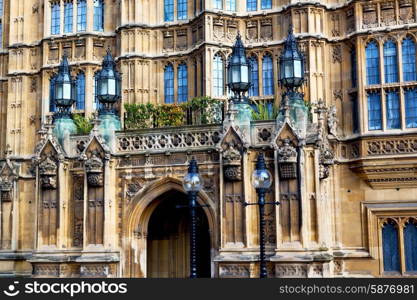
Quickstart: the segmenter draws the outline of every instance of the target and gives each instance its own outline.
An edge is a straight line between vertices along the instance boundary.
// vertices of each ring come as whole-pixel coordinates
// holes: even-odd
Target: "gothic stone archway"
[[[153,214],[166,197],[166,195],[173,193],[186,197],[180,179],[166,177],[166,178],[153,182],[146,187],[132,200],[127,209],[127,217],[124,229],[127,235],[123,242],[122,273],[124,277],[147,277],[148,273],[147,263],[148,261],[148,230],[150,221]],[[213,262],[214,252],[217,246],[217,231],[214,224],[216,224],[214,211],[214,202],[203,192],[199,192],[198,199],[199,204],[209,206],[203,209],[207,221],[211,247],[210,251],[211,271],[211,276],[214,276],[214,266]]]

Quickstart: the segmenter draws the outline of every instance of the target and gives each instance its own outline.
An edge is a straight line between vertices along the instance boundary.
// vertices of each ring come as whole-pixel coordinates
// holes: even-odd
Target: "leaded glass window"
[[[223,9],[223,0],[212,0],[214,1],[213,5],[215,9]]]
[[[86,0],[78,0],[77,5],[77,31],[82,32],[82,31],[86,31],[86,23],[87,13]]]
[[[174,70],[172,64],[170,64],[165,67],[164,74],[164,85],[165,99],[165,103],[169,104],[174,103]]]
[[[82,72],[78,74],[76,78],[77,84],[77,90],[76,109],[79,110],[84,110],[85,108],[85,74]]]
[[[405,112],[406,116],[405,117],[406,127],[409,128],[417,128],[417,90],[415,89],[405,90]]]
[[[177,16],[178,20],[184,20],[188,18],[188,12],[187,14],[188,9],[188,5],[187,0],[177,0],[178,5],[177,10]]]
[[[272,0],[261,0],[261,9],[271,9],[272,7]]]
[[[165,22],[169,22],[174,21],[174,0],[164,0],[164,20]]]
[[[268,54],[263,57],[262,65],[263,83],[263,95],[265,96],[269,95],[273,95],[274,91],[274,84],[273,67],[273,63],[271,55]]]
[[[375,84],[379,84],[380,82],[379,60],[379,51],[377,43],[374,41],[368,44],[366,48],[366,63],[367,79],[367,83],[368,85]]]
[[[387,83],[398,82],[398,77],[397,48],[395,42],[391,40],[389,40],[385,42],[384,47],[384,62],[385,78],[385,82]]]
[[[415,81],[417,80],[416,69],[416,47],[415,43],[412,38],[408,37],[403,40],[402,45],[402,53],[403,75],[403,80],[406,81]]]
[[[400,271],[399,249],[398,238],[398,230],[396,225],[393,221],[389,221],[384,224],[382,231],[382,238],[383,246],[382,244],[383,252],[383,257],[384,271],[391,272],[395,272]]]
[[[73,3],[71,2],[66,2],[64,5],[64,33],[71,33],[73,30]]]
[[[104,29],[104,1],[102,0],[94,0],[94,22],[93,26],[95,31],[103,31]]]
[[[52,35],[56,35],[60,34],[60,7],[59,3],[53,3],[51,9],[51,33]]]
[[[236,11],[236,0],[226,0],[226,10],[231,11]]]
[[[56,75],[54,75],[54,76],[50,78],[50,87],[49,104],[49,111],[51,112],[55,112],[56,110],[56,104],[54,98],[55,100],[55,85]]]
[[[213,67],[213,92],[214,96],[223,96],[224,94],[224,63],[222,58],[220,55],[216,54],[214,58]]]
[[[404,231],[405,257],[406,267],[406,271],[409,272],[416,272],[417,270],[417,223],[412,220],[410,220],[405,226]]]
[[[185,64],[180,64],[178,68],[178,102],[186,102],[188,99],[188,78],[187,65]]]
[[[256,11],[257,9],[257,0],[247,0],[247,11]]]
[[[250,67],[251,65],[250,74],[251,86],[249,90],[249,96],[259,96],[259,75],[258,58],[255,56],[253,56],[249,58]]]
[[[387,93],[386,94],[386,114],[387,128],[390,129],[397,129],[401,128],[400,104],[399,97],[399,93],[396,91],[391,91]]]
[[[382,128],[382,115],[381,100],[380,93],[370,93],[368,96],[368,129],[371,130],[381,130]]]

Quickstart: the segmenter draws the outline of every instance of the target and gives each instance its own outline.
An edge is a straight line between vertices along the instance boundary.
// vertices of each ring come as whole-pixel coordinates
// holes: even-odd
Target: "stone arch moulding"
[[[158,197],[167,192],[174,190],[185,194],[181,180],[177,178],[165,177],[165,178],[151,182],[138,193],[129,204],[126,211],[126,221],[123,226],[123,230],[126,237],[123,241],[123,250],[121,262],[121,272],[123,277],[146,277],[147,272],[146,265],[147,258],[146,254],[147,248],[147,230],[149,222],[153,212],[159,204]],[[198,204],[208,206],[203,209],[207,218],[210,232],[211,250],[212,256],[211,261],[213,261],[214,249],[216,249],[218,240],[216,227],[218,222],[216,220],[216,208],[215,204],[205,191],[201,191],[198,195]],[[212,275],[214,271],[214,266],[212,266]]]

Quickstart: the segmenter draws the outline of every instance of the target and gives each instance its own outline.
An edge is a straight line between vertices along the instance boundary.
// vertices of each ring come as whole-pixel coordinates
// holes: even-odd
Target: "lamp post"
[[[202,188],[203,181],[199,173],[198,168],[197,161],[193,158],[190,163],[188,168],[188,172],[185,176],[183,180],[183,186],[185,191],[187,192],[189,201],[188,206],[190,213],[191,222],[190,223],[190,278],[198,278],[196,244],[197,219],[196,215],[198,207],[202,207],[197,204],[197,196],[199,192]]]
[[[245,205],[258,205],[259,211],[259,233],[260,255],[260,278],[267,278],[268,274],[267,273],[266,261],[265,246],[266,241],[265,236],[265,205],[278,205],[278,202],[269,203],[265,201],[265,197],[266,193],[272,184],[272,176],[266,166],[264,156],[261,152],[257,158],[256,167],[252,175],[252,184],[256,191],[258,198],[258,203],[245,203]]]
[[[65,53],[58,70],[58,73],[54,81],[53,96],[52,94],[51,100],[55,103],[57,110],[54,114],[54,124],[55,126],[53,131],[60,144],[64,146],[65,139],[71,134],[75,134],[77,130],[75,125],[71,117],[71,107],[76,101],[76,81],[72,78],[67,56]]]
[[[251,85],[249,76],[250,72],[250,65],[246,55],[246,51],[242,41],[240,33],[238,33],[235,44],[234,44],[230,58],[229,58],[227,67],[228,81],[227,85],[234,94],[229,103],[229,111],[233,111],[234,104],[236,106],[237,116],[237,120],[240,127],[249,129],[252,116],[252,112],[249,104],[249,100],[247,96],[247,93]]]
[[[308,109],[305,105],[304,100],[304,94],[298,91],[305,81],[305,58],[299,47],[293,32],[293,26],[290,24],[288,35],[284,45],[284,48],[279,60],[279,83],[286,88],[286,92],[283,95],[283,101],[281,101],[281,112],[279,118],[284,119],[288,116],[296,128],[300,137],[304,138],[306,134],[308,119]]]
[[[233,100],[236,104],[243,103],[247,103],[248,99],[245,94],[247,93],[250,87],[249,74],[250,66],[248,60],[246,56],[246,51],[242,41],[240,33],[238,33],[235,43],[232,50],[232,54],[229,60],[228,65],[228,86],[234,94]]]
[[[109,50],[107,50],[107,53],[104,58],[102,64],[102,68],[96,76],[96,96],[103,107],[99,109],[99,116],[100,122],[99,129],[101,134],[108,144],[112,147],[114,143],[114,132],[121,129],[121,123],[119,117],[115,114],[113,106],[121,99],[121,78],[120,74],[116,69],[116,64]]]

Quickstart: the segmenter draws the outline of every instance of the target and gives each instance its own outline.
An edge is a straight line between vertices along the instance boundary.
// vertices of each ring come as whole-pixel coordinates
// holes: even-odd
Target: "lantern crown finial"
[[[103,67],[114,66],[115,66],[115,63],[112,55],[111,52],[110,48],[107,48],[106,54],[103,60]]]
[[[60,65],[58,69],[59,69],[59,73],[70,73],[70,69],[68,60],[68,56],[66,52],[64,52]]]

